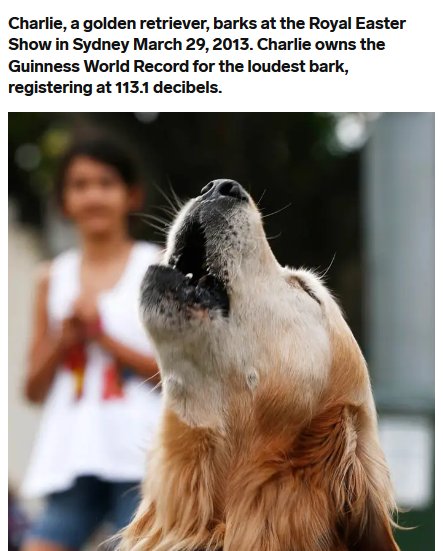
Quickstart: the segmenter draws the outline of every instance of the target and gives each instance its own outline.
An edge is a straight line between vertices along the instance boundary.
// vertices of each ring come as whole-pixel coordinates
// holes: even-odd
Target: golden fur
[[[398,551],[391,531],[391,514],[396,509],[388,470],[378,439],[376,415],[365,361],[336,303],[318,277],[308,271],[283,268],[277,264],[267,244],[258,211],[251,201],[223,215],[218,222],[228,221],[243,237],[218,251],[228,269],[231,310],[228,319],[217,318],[196,307],[189,322],[193,327],[170,327],[159,321],[159,311],[142,311],[148,329],[157,346],[164,381],[165,409],[157,444],[152,450],[141,504],[134,519],[124,532],[120,551],[189,551],[193,550],[258,551]],[[192,200],[182,211],[171,230],[165,262],[171,258],[175,237],[187,216]],[[207,236],[215,251],[220,235],[212,236],[208,229]]]

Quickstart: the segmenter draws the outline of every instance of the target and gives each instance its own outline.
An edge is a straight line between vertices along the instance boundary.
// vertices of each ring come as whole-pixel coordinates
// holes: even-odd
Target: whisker
[[[138,216],[143,219],[153,220],[165,226],[169,226],[170,222],[170,221],[164,218],[155,215],[144,213],[134,213],[134,215]]]
[[[151,391],[155,391],[156,390],[160,387],[161,387],[161,379],[151,390]]]
[[[172,185],[170,178],[168,176],[168,183],[172,196],[176,203],[177,207],[179,210],[184,206],[185,202],[179,198]]]
[[[277,210],[272,212],[265,215],[262,215],[262,218],[266,218],[279,213],[287,209],[292,206],[292,202],[290,203],[289,203],[283,207]]]
[[[268,241],[279,238],[280,236],[281,238],[282,232],[278,232],[280,233],[267,237],[266,238]]]
[[[157,373],[145,379],[142,379],[137,386],[138,389],[147,383],[148,383],[153,379],[158,376],[158,373]],[[162,382],[158,382],[155,386],[150,389],[150,391],[155,390],[161,383]]]
[[[165,192],[162,188],[155,183],[153,184],[156,189],[162,196],[167,202],[168,204],[174,212],[175,214],[179,211],[181,207],[178,207],[172,200]]]
[[[156,230],[161,233],[157,234],[163,236],[168,234],[168,228],[163,227],[148,221],[143,220],[144,223],[155,230]]]
[[[327,274],[332,266],[335,260],[336,256],[336,252],[334,252],[332,259],[329,264],[325,271],[318,276],[323,279]]]
[[[155,205],[151,207],[154,209],[156,209],[166,213],[166,214],[172,218],[176,216],[177,215],[177,211],[170,208],[164,205]]]
[[[267,189],[265,188],[260,197],[256,203],[257,208],[260,204],[260,203],[267,191]]]

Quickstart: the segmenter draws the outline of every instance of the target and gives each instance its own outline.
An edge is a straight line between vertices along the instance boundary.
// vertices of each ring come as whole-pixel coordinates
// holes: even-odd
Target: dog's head
[[[152,459],[145,500],[126,535],[127,550],[209,549],[218,546],[229,551],[241,549],[266,549],[272,551],[291,549],[352,549],[356,551],[398,551],[390,526],[389,514],[394,505],[389,477],[377,437],[375,412],[366,366],[359,348],[330,293],[314,273],[279,266],[268,244],[258,209],[243,187],[231,180],[215,180],[184,206],[170,229],[163,264],[149,267],[142,286],[141,315],[158,351],[166,406],[159,442]]]
[[[280,266],[268,245],[259,211],[249,195],[237,182],[230,180],[215,180],[203,188],[199,196],[191,200],[184,206],[171,227],[163,263],[149,268],[142,287],[142,318],[159,352],[163,384],[167,402],[188,424],[200,426],[222,426],[228,406],[242,391],[255,392],[269,384],[271,379],[279,385],[278,393],[283,402],[308,403],[313,392],[319,393],[328,376],[332,360],[332,328],[341,327],[335,334],[349,335],[338,308],[327,290],[313,273]]]

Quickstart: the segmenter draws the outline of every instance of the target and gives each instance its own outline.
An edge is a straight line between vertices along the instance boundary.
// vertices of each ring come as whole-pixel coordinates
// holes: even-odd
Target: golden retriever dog
[[[164,411],[157,443],[151,453],[142,501],[135,518],[122,534],[121,551],[398,551],[391,528],[395,506],[389,473],[378,438],[376,413],[366,364],[360,350],[333,297],[314,273],[280,266],[267,243],[259,211],[246,191],[234,180],[214,180],[182,208],[170,229],[163,264],[149,267],[141,289],[141,316],[158,352],[164,395]]]

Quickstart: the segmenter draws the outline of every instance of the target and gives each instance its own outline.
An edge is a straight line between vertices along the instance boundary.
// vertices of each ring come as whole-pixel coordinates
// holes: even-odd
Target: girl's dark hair
[[[84,156],[103,163],[115,169],[120,176],[123,182],[128,188],[140,185],[138,164],[133,156],[119,143],[116,140],[105,137],[96,137],[74,142],[66,151],[60,161],[56,175],[55,184],[55,192],[57,203],[62,204],[67,169],[74,159],[80,156]]]

